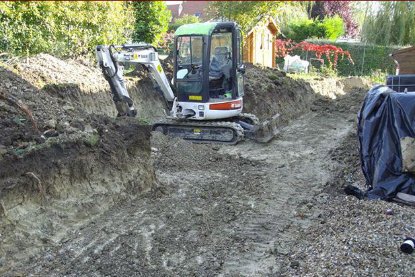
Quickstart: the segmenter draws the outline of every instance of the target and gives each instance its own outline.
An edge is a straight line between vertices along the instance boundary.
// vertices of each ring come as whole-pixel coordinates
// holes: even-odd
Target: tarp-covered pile
[[[385,86],[376,86],[369,91],[366,97],[358,118],[358,133],[360,144],[360,152],[363,172],[369,189],[367,195],[369,199],[383,199],[388,200],[394,198],[398,192],[415,195],[415,92],[401,93],[396,92]]]

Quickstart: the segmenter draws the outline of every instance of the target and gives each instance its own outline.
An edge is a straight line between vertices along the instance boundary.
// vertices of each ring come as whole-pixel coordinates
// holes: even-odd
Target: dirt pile
[[[72,60],[64,61],[46,54],[41,54],[34,57],[16,62],[6,67],[0,67],[0,77],[2,81],[0,85],[0,91],[17,99],[27,106],[32,113],[41,133],[51,129],[55,130],[60,134],[67,131],[72,132],[82,125],[82,119],[91,114],[101,114],[115,117],[116,111],[110,95],[109,86],[104,79],[101,71],[96,67],[92,67],[81,62]],[[0,100],[0,126],[2,130],[0,148],[0,155],[10,147],[26,147],[28,143],[33,144],[39,143],[38,133],[32,129],[27,117],[23,113]],[[163,116],[163,102],[159,94],[155,91],[151,82],[147,79],[143,80],[139,78],[129,78],[127,83],[131,94],[136,103],[138,111],[138,118],[143,121],[151,122]]]
[[[149,190],[156,182],[153,166],[149,160],[150,154],[150,128],[141,124],[135,119],[118,119],[106,116],[114,114],[114,107],[101,72],[75,61],[63,61],[48,55],[39,55],[28,60],[15,63],[11,66],[0,66],[0,93],[4,96],[0,102],[0,198],[0,226],[1,230],[0,263],[0,272],[6,272],[13,267],[13,261],[30,258],[35,252],[60,241],[68,231],[83,224],[122,200],[135,197],[143,191]],[[21,106],[26,105],[37,125],[36,130],[26,115],[9,101],[3,99],[10,99]]]
[[[1,74],[10,75],[13,77],[5,77],[4,81],[0,87],[13,91],[15,87],[20,87],[19,83],[27,83],[32,86],[20,92],[20,96],[24,96],[24,92],[30,93],[37,89],[41,92],[56,98],[61,106],[66,100],[75,103],[89,113],[100,114],[104,114],[112,117],[116,115],[116,111],[111,98],[109,85],[97,65],[85,60],[62,60],[47,54],[40,54],[33,57],[13,63],[6,69],[10,72]],[[126,77],[127,85],[131,96],[134,101],[140,117],[144,120],[152,121],[163,116],[163,102],[158,92],[153,88],[153,84],[150,80],[145,72],[134,77]],[[40,104],[51,105],[42,97],[37,101],[36,106]],[[16,79],[19,79],[16,84]]]
[[[255,114],[261,120],[267,119],[279,114],[279,126],[284,126],[290,121],[316,108],[316,105],[331,107],[331,105],[325,105],[333,102],[333,105],[341,105],[331,100],[345,95],[351,92],[360,91],[366,91],[369,87],[369,83],[365,80],[357,77],[341,78],[321,78],[317,77],[313,78],[301,79],[301,74],[292,78],[285,73],[276,69],[255,66],[249,63],[246,70],[245,81],[244,112]],[[361,104],[353,101],[348,108],[356,108],[356,104]]]
[[[314,96],[312,89],[308,84],[301,80],[295,80],[289,77],[283,72],[276,69],[258,67],[248,64],[246,71],[244,105],[244,112],[255,114],[259,119],[263,120],[271,117],[278,113],[283,123],[297,117],[301,114],[309,110],[312,101]]]

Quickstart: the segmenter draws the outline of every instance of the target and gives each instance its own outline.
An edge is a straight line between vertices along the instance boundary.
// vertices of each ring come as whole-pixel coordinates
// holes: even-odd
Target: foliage
[[[353,20],[351,5],[351,1],[316,1],[311,8],[311,18],[316,19],[322,20],[327,17],[332,17],[337,15],[344,20],[343,21],[346,26],[346,35],[350,37],[356,37],[358,30],[358,26],[354,19]]]
[[[209,16],[217,19],[235,21],[240,25],[243,32],[247,32],[251,28],[257,23],[259,19],[268,16],[274,17],[278,14],[279,10],[283,3],[279,1],[212,1],[209,3],[208,12]],[[285,5],[296,5],[296,2],[289,2],[289,4],[286,3]]]
[[[2,34],[0,41],[0,51],[21,55],[35,54],[45,52],[61,56],[75,56],[93,52],[94,47],[99,44],[118,43],[124,42],[131,32],[132,25],[130,9],[122,2],[0,2],[0,27]]]
[[[162,38],[159,42],[157,46],[160,52],[164,53],[169,54],[173,51],[174,41],[174,33],[172,32],[167,33],[163,34]]]
[[[373,70],[369,77],[370,81],[374,84],[385,84],[385,81],[387,77],[387,72],[385,72],[379,69],[374,69],[376,70]]]
[[[177,30],[177,28],[185,24],[198,23],[200,22],[199,18],[197,16],[193,15],[186,15],[182,17],[177,19],[173,23],[169,24],[168,30],[169,32],[173,32]]]
[[[168,29],[168,24],[171,17],[171,12],[167,8],[165,2],[161,1],[137,1],[132,3],[134,14],[134,30],[132,38],[134,42],[145,42],[149,43],[156,44],[161,40],[162,36]]]
[[[307,19],[308,15],[305,9],[301,4],[305,2],[297,2],[296,1],[297,5],[283,5],[278,8],[278,12],[276,17],[276,21],[277,25],[282,29],[280,30],[286,30],[288,26],[293,20],[294,19],[298,20],[301,19]]]
[[[299,43],[296,43],[290,40],[281,40],[277,39],[275,44],[276,46],[275,52],[277,57],[284,57],[288,54],[290,54],[295,50],[299,50],[309,52],[314,54],[317,59],[322,59],[324,55],[328,63],[329,70],[330,69],[336,70],[337,64],[340,55],[342,59],[345,55],[351,64],[355,64],[354,63],[349,52],[342,49],[342,48],[329,44],[320,45],[311,43],[306,41],[303,41]]]
[[[298,42],[302,41],[308,38],[324,38],[333,40],[338,38],[344,33],[343,22],[341,18],[336,16],[329,18],[330,17],[325,18],[321,21],[317,20],[305,19],[304,18],[290,23],[284,32],[287,38]]]
[[[391,1],[389,2],[381,2],[379,10],[375,15],[368,15],[362,30],[362,37],[366,42],[384,45],[415,45],[415,2],[407,1],[403,2],[397,1]]]
[[[324,36],[324,31],[318,21],[314,21],[309,19],[301,18],[303,19],[296,20],[291,23],[287,27],[283,32],[288,39],[298,42],[305,40],[305,39],[314,37],[315,38],[323,38]]]
[[[325,32],[325,38],[332,40],[334,40],[338,38],[344,34],[344,25],[343,21],[340,17],[336,15],[336,16],[324,18],[322,24],[324,28]]]

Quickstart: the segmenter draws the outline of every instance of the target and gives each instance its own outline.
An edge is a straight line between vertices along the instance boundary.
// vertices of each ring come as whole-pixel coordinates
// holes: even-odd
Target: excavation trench
[[[106,86],[98,70],[72,62],[64,63],[44,54],[28,64],[17,64],[17,72],[2,68],[3,88],[24,101],[32,110],[42,132],[51,129],[58,134],[41,142],[19,111],[4,105],[0,106],[1,123],[3,128],[0,145],[1,215],[1,250],[0,270],[1,274],[78,275],[156,276],[193,275],[203,276],[236,274],[249,275],[286,272],[291,263],[289,255],[301,233],[313,223],[318,214],[311,199],[325,198],[323,191],[341,165],[330,159],[329,152],[337,148],[350,133],[364,92],[357,88],[365,85],[359,79],[356,84],[349,80],[294,80],[275,70],[247,67],[246,110],[266,119],[280,112],[282,134],[268,145],[256,144],[248,141],[235,146],[199,145],[150,133],[147,123],[162,117],[163,103],[149,81],[130,81],[132,96],[137,100],[141,121],[112,118],[115,112]]]
[[[262,276],[268,274],[282,274],[291,268],[290,255],[301,241],[301,236],[318,218],[321,213],[315,203],[328,197],[324,190],[339,168],[339,164],[330,158],[330,152],[336,149],[352,131],[355,118],[355,104],[362,93],[356,93],[338,101],[327,101],[325,106],[320,103],[315,112],[310,112],[293,121],[282,130],[281,136],[266,145],[245,142],[235,146],[194,145],[181,140],[168,138],[156,133],[152,135],[152,158],[160,185],[140,197],[115,206],[74,233],[69,234],[59,246],[49,248],[23,268],[23,272],[51,275],[106,275],[129,276],[136,274],[147,276],[196,276],[229,275]]]

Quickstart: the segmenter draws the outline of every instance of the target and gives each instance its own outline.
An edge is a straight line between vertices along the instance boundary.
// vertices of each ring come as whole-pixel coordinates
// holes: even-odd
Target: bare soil
[[[382,203],[373,205],[344,195],[341,190],[346,184],[364,185],[359,166],[356,139],[356,115],[366,91],[365,83],[359,79],[331,80],[295,80],[278,71],[251,66],[247,68],[245,111],[257,114],[262,120],[280,113],[282,133],[269,144],[258,144],[248,140],[235,146],[193,144],[156,133],[150,135],[148,126],[137,120],[113,119],[114,109],[108,95],[108,87],[101,84],[99,72],[77,61],[56,62],[60,67],[38,72],[35,65],[56,59],[45,55],[31,59],[32,69],[20,63],[15,69],[1,68],[0,75],[13,83],[2,89],[28,104],[39,125],[40,134],[52,128],[59,135],[42,139],[22,113],[6,104],[0,104],[0,123],[4,131],[0,137],[0,186],[1,190],[0,237],[0,274],[7,276],[23,275],[60,276],[331,276],[387,274],[386,258],[402,258],[396,248],[406,227],[402,222],[414,211],[393,206],[398,215],[385,222]],[[144,80],[130,80],[131,87],[138,86],[133,96],[140,104],[142,117],[150,122],[162,115],[162,104],[151,84]],[[387,244],[379,254],[362,246],[366,235],[376,235],[378,249]],[[414,263],[412,258],[403,261],[400,276],[409,276]],[[380,229],[394,223],[394,237]],[[73,80],[61,79],[70,71],[77,72]],[[43,86],[34,84],[41,74],[46,74]],[[365,217],[369,218],[373,228],[364,224]],[[368,272],[364,267],[365,262],[371,265]],[[94,89],[88,84],[97,82]],[[369,262],[374,255],[377,262]],[[82,80],[83,84],[71,85]],[[341,251],[333,251],[340,245]]]

